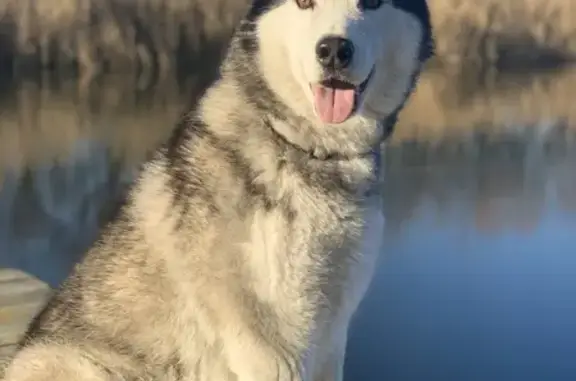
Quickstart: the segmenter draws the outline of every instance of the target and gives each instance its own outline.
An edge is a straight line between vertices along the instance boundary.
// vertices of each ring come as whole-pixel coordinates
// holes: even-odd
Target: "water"
[[[386,154],[385,212],[387,216],[386,245],[373,285],[354,322],[346,371],[348,380],[377,381],[441,380],[446,381],[576,380],[576,215],[576,114],[573,104],[576,73],[569,71],[508,76],[455,78],[445,73],[432,72],[425,75]],[[149,150],[165,138],[190,98],[185,96],[195,84],[166,84],[150,92],[138,92],[129,80],[115,78],[89,86],[72,82],[43,84],[25,83],[8,90],[0,103],[0,267],[22,269],[55,287],[91,241]]]
[[[457,155],[445,166],[408,166],[396,165],[389,177],[387,203],[393,211],[388,242],[372,289],[357,319],[351,343],[348,373],[351,380],[570,380],[576,377],[576,271],[576,172],[573,167],[575,156],[573,151],[553,159],[538,152],[525,151],[523,156],[503,158],[486,149],[476,153],[476,159],[458,164]],[[550,147],[551,152],[563,150],[564,141]]]

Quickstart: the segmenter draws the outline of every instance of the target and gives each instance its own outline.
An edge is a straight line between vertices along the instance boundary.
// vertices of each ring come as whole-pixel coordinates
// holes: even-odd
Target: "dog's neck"
[[[275,137],[291,147],[316,160],[347,160],[370,155],[376,148],[380,146],[380,141],[377,141],[372,144],[366,144],[362,146],[356,146],[351,149],[348,146],[347,142],[341,142],[344,144],[339,144],[335,141],[331,144],[319,144],[304,133],[300,133],[299,129],[306,129],[311,122],[302,118],[301,120],[294,119],[290,120],[274,118],[274,116],[265,114],[260,116],[262,117],[265,125]]]

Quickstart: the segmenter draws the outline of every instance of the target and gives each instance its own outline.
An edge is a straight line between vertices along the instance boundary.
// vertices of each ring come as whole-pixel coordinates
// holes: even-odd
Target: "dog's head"
[[[404,102],[423,63],[432,54],[432,41],[430,21],[426,0],[256,0],[237,34],[245,50],[250,51],[254,65],[259,67],[263,81],[275,96],[294,114],[317,127],[313,135],[325,144],[335,136],[353,135],[357,137],[361,125],[366,133],[364,139],[369,139],[369,121],[383,121],[398,110]]]

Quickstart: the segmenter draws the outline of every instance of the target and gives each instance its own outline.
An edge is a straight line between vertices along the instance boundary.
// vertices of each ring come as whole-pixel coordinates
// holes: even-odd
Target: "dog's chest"
[[[331,199],[329,195],[311,192],[300,192],[290,200],[291,212],[281,207],[270,210],[259,209],[255,211],[250,223],[250,237],[246,253],[249,265],[249,274],[254,292],[277,312],[279,320],[285,321],[294,332],[284,332],[289,336],[304,334],[319,310],[334,299],[339,305],[344,293],[349,292],[347,283],[358,276],[356,268],[365,268],[362,257],[359,253],[363,244],[366,218],[370,216],[364,203]]]
[[[362,215],[357,207],[342,208],[335,212],[327,202],[317,199],[315,203],[294,201],[291,211],[281,207],[270,210],[259,209],[255,211],[250,223],[250,235],[249,244],[258,278],[267,278],[266,283],[272,289],[285,285],[292,280],[298,282],[298,286],[305,286],[305,278],[311,279],[315,273],[320,271],[330,264],[330,253],[335,250],[340,250],[349,246],[351,242],[356,240],[358,229],[362,224]],[[265,275],[259,272],[265,269]]]

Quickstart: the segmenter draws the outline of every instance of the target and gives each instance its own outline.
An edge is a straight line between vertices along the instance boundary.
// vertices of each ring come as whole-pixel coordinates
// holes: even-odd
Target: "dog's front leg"
[[[347,342],[348,328],[348,321],[344,322],[333,322],[331,329],[327,330],[319,344],[319,348],[321,352],[317,358],[317,362],[313,368],[313,381],[342,381]]]
[[[231,371],[236,374],[238,381],[305,381],[303,377],[301,356],[278,342],[273,342],[249,329],[237,329],[235,332],[231,331],[227,333],[226,344],[226,349],[229,366]]]
[[[302,354],[296,345],[290,343],[277,331],[278,317],[265,306],[261,305],[259,301],[237,289],[233,290],[214,283],[212,290],[217,292],[217,298],[213,298],[211,302],[219,304],[213,306],[212,311],[218,311],[218,315],[213,315],[212,323],[217,321],[215,333],[221,342],[223,355],[230,371],[235,374],[238,381],[307,381],[303,378],[302,367]]]

